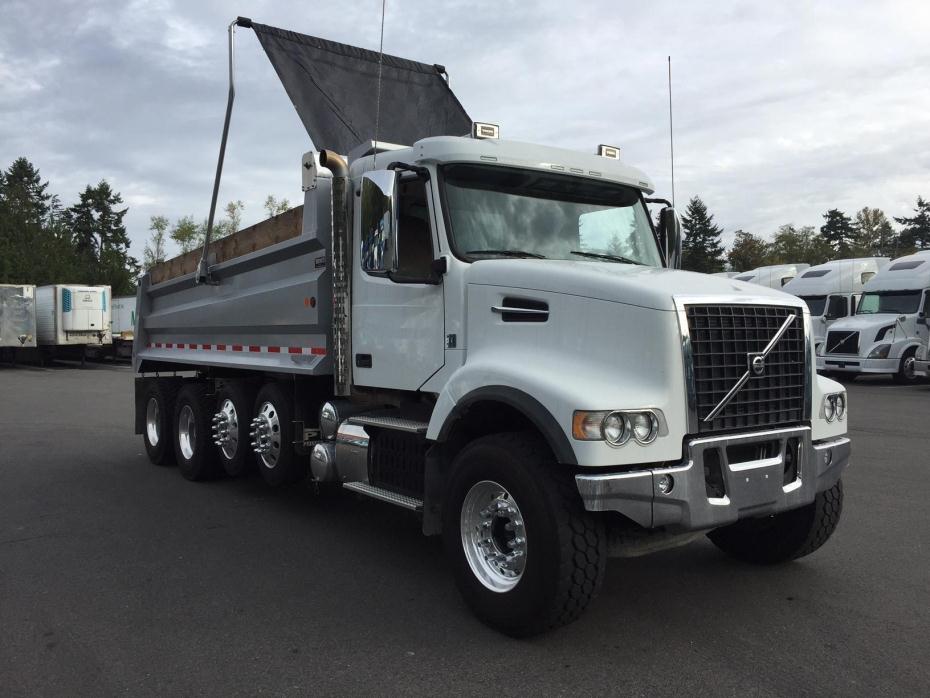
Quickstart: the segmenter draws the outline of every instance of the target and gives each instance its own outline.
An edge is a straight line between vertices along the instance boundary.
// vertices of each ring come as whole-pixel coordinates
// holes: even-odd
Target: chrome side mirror
[[[667,268],[681,268],[681,247],[682,243],[680,222],[674,208],[669,206],[661,210],[660,215],[660,236],[665,248],[664,252]]]
[[[395,171],[378,170],[363,174],[361,189],[361,209],[360,220],[361,252],[360,257],[362,270],[370,275],[385,276],[397,270],[397,221],[396,198],[397,176]]]

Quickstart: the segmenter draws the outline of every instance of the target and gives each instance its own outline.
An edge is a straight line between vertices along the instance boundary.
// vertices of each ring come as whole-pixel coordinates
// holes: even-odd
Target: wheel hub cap
[[[185,459],[190,460],[193,456],[195,451],[197,435],[196,432],[196,424],[193,409],[188,405],[184,405],[179,413],[178,438],[181,451]]]
[[[152,446],[157,446],[160,440],[160,412],[158,402],[153,396],[148,401],[146,407],[146,435],[149,442]]]
[[[251,446],[267,467],[274,468],[281,452],[281,429],[278,412],[273,404],[266,402],[261,405],[258,415],[250,423]]]
[[[520,580],[525,569],[527,552],[527,539],[522,515],[516,502],[503,485],[484,479],[472,486],[463,501],[461,515],[461,536],[464,553],[472,571],[482,584],[490,590],[501,593],[511,590]]]
[[[235,457],[238,447],[238,414],[232,401],[226,398],[221,405],[220,410],[213,416],[212,425],[214,443],[220,448],[227,459],[231,459]]]

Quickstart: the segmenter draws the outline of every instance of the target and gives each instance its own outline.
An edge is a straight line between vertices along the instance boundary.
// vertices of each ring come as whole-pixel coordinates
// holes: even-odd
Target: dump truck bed
[[[330,178],[320,177],[316,191],[307,192],[304,205],[212,243],[208,255],[213,283],[196,284],[195,278],[201,250],[193,251],[158,265],[143,277],[138,290],[133,365],[137,372],[193,369],[210,367],[319,375],[332,374],[330,353],[332,290],[330,271],[332,215]]]

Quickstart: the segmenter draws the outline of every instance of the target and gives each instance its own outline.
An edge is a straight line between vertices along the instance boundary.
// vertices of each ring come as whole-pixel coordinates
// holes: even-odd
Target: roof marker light
[[[620,159],[620,149],[617,147],[603,144],[599,144],[597,154],[602,157],[618,160]]]
[[[472,127],[472,137],[478,139],[500,139],[500,130],[498,125],[487,123],[473,122]]]

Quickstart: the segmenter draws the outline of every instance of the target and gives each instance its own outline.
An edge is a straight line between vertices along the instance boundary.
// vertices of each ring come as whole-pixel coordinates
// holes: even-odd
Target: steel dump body
[[[331,344],[332,286],[330,264],[332,218],[331,179],[327,173],[319,177],[316,190],[306,192],[302,218],[294,236],[210,265],[214,284],[196,284],[194,270],[153,283],[181,267],[172,259],[145,275],[139,287],[133,361],[134,371],[198,369],[208,367],[316,375],[332,374]],[[237,255],[236,244],[242,240],[261,237],[266,221],[222,240]]]

